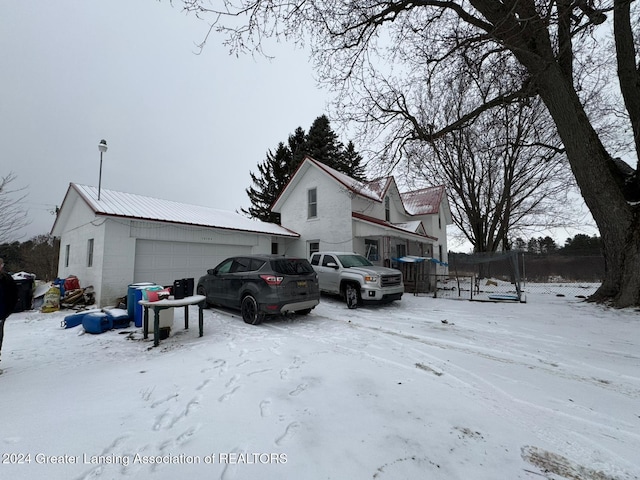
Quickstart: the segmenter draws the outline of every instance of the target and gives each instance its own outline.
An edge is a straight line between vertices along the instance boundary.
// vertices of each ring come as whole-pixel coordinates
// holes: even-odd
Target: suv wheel
[[[209,303],[206,299],[206,292],[203,286],[198,286],[197,290],[197,294],[200,295],[205,296],[205,299],[202,303],[201,301],[203,309],[204,308],[210,308],[210,304]]]
[[[247,295],[242,299],[241,308],[241,312],[244,322],[252,325],[256,325],[261,323],[264,318],[264,314],[259,312],[258,303],[252,295]]]
[[[359,292],[357,288],[352,284],[347,284],[345,287],[345,297],[347,306],[349,309],[353,309],[357,308],[360,300],[359,296]]]

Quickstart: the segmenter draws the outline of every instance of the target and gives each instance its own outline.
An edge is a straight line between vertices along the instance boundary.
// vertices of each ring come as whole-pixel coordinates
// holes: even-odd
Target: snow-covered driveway
[[[204,337],[197,337],[197,328],[181,331],[182,315],[177,309],[173,334],[156,348],[142,338],[140,329],[115,330],[99,335],[81,334],[82,327],[64,330],[59,325],[66,312],[51,314],[25,312],[9,317],[1,365],[6,371],[0,378],[0,478],[22,479],[178,478],[215,479],[421,479],[640,479],[640,320],[638,312],[613,310],[552,296],[530,297],[526,304],[457,301],[405,295],[400,303],[351,310],[329,296],[307,317],[277,318],[256,327],[244,324],[237,313],[206,309]]]

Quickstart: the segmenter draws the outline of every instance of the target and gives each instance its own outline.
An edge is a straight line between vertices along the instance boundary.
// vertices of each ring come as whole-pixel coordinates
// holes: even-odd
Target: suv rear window
[[[299,275],[313,273],[314,271],[309,262],[305,259],[277,259],[271,261],[271,265],[274,272],[289,275]]]

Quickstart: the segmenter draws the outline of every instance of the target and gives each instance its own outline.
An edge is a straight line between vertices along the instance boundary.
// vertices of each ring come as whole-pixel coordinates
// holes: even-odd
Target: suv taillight
[[[270,275],[265,274],[259,276],[269,285],[273,286],[277,286],[281,284],[284,278],[284,277],[280,276]]]

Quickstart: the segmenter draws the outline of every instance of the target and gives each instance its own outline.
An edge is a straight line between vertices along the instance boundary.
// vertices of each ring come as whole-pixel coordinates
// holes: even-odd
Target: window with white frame
[[[388,196],[386,196],[385,199],[385,220],[389,222],[390,220],[390,200]]]
[[[92,238],[87,240],[87,267],[92,267],[93,265],[94,245],[94,239]]]
[[[308,217],[309,219],[317,217],[317,188],[313,188],[308,190]]]
[[[319,252],[320,250],[319,242],[317,241],[311,241],[309,242],[308,243],[308,256],[310,257],[315,253]]]

